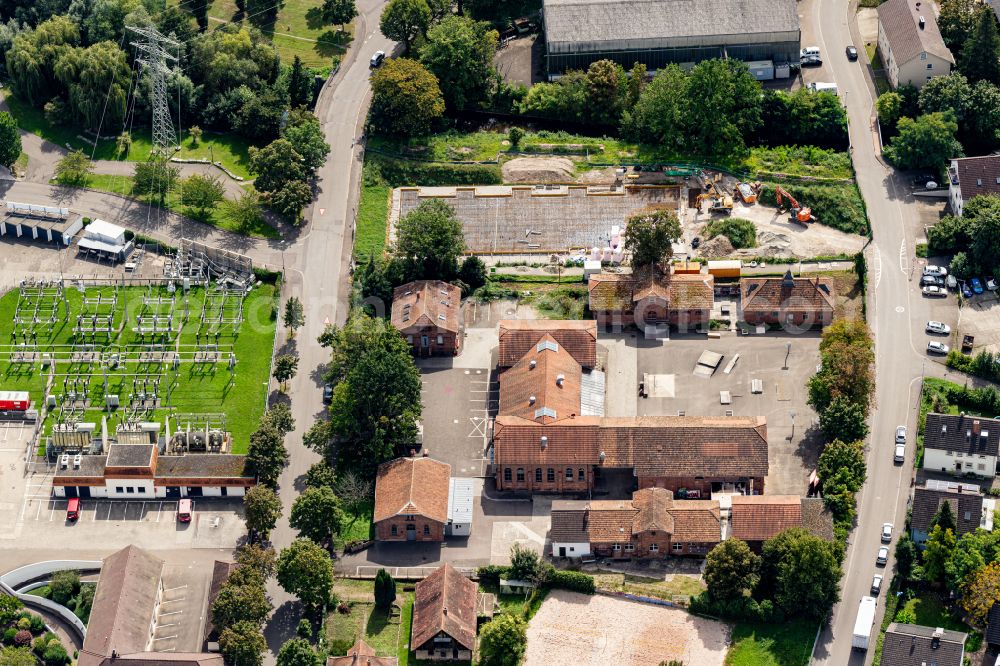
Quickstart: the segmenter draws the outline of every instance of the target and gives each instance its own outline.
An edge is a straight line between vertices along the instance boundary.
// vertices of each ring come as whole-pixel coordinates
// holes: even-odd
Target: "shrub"
[[[866,235],[869,229],[863,202],[855,184],[837,184],[831,185],[809,184],[793,184],[783,183],[783,187],[804,206],[811,208],[813,214],[819,222],[845,232]],[[768,183],[761,192],[760,201],[767,205],[776,205],[775,191],[773,183]]]
[[[588,594],[594,594],[596,587],[593,576],[579,572],[558,570],[552,570],[548,577],[547,583],[550,588],[563,589]]]
[[[59,642],[51,642],[43,653],[42,658],[46,666],[62,666],[69,661],[69,657],[64,647]]]
[[[25,614],[18,618],[18,621],[16,625],[19,630],[29,630],[31,625],[31,617],[29,614]]]
[[[21,647],[30,645],[32,641],[32,635],[30,631],[22,629],[16,632],[13,641],[15,646]]]
[[[498,565],[487,565],[477,568],[477,575],[480,581],[487,584],[498,584],[500,579],[508,577],[510,567]]]
[[[37,615],[32,615],[30,619],[30,623],[29,630],[34,634],[39,634],[45,630],[45,623],[42,617]]]
[[[18,630],[12,627],[8,627],[4,632],[3,637],[3,643],[7,645],[11,645],[14,643],[15,637],[18,632]]]
[[[781,623],[784,619],[784,615],[780,609],[776,608],[771,600],[757,601],[751,597],[738,597],[731,599],[715,599],[706,591],[690,599],[689,609],[692,613],[742,622],[754,622]]]
[[[722,218],[711,221],[706,227],[705,234],[710,239],[720,235],[726,236],[735,249],[739,249],[756,247],[756,227],[752,221],[740,218]]]
[[[394,187],[421,185],[427,186],[446,185],[489,185],[502,183],[502,173],[499,165],[436,163],[397,159],[380,156],[370,156],[367,165],[371,171],[372,176]]]

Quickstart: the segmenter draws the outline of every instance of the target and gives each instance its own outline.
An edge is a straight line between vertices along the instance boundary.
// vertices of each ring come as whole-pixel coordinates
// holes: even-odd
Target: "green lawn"
[[[91,610],[91,604],[81,604],[80,591],[64,605],[73,612],[85,625],[88,623]],[[27,592],[32,595],[47,599],[51,599],[51,590],[48,584]],[[80,587],[81,592],[85,588],[96,588],[96,583],[92,582],[81,582]]]
[[[81,133],[78,129],[51,125],[46,119],[42,110],[28,105],[14,95],[4,92],[4,99],[18,124],[24,130],[65,148],[78,149],[98,160],[116,160],[114,140],[99,141],[96,147],[80,138]],[[185,128],[185,136],[181,144],[181,149],[173,157],[192,159],[211,159],[221,163],[238,176],[249,178],[248,163],[248,142],[234,133],[205,133],[198,144],[194,145]],[[143,161],[149,157],[152,147],[151,139],[144,130],[138,130],[132,135],[133,142],[127,159],[134,161]]]
[[[816,624],[800,620],[794,620],[779,624],[739,624],[733,630],[731,646],[725,660],[725,666],[804,666],[808,664],[816,634]]]
[[[371,254],[381,255],[385,247],[386,243],[389,204],[392,188],[384,185],[366,185],[362,187],[361,197],[358,210],[355,244],[355,255],[360,260],[367,257]]]
[[[537,594],[525,596],[524,594],[500,594],[499,584],[481,583],[479,589],[483,592],[495,594],[502,612],[522,617],[529,621],[535,615],[548,593],[548,589],[540,589]]]
[[[275,329],[272,308],[275,285],[263,284],[253,290],[243,301],[244,322],[237,328],[222,326],[217,342],[222,350],[232,349],[237,358],[235,373],[230,373],[227,363],[207,364],[182,363],[177,372],[166,365],[127,363],[105,373],[97,365],[87,366],[57,359],[52,394],[64,393],[64,375],[75,371],[92,377],[87,393],[90,406],[83,414],[81,421],[101,422],[105,394],[118,394],[123,406],[111,412],[108,419],[110,429],[123,417],[128,397],[133,391],[133,374],[140,370],[161,373],[160,408],[151,416],[163,420],[170,412],[199,414],[226,413],[228,427],[233,436],[233,450],[237,453],[246,452],[249,437],[263,412]],[[141,342],[132,330],[146,292],[145,288],[131,287],[119,291],[117,305],[106,310],[114,316],[113,325],[117,332],[106,348],[114,347],[121,351],[136,350]],[[180,333],[172,338],[170,344],[194,345],[201,331],[203,343],[214,331],[209,324],[201,324],[204,296],[203,289],[193,288],[186,298],[178,294],[173,309],[175,325],[182,325]],[[5,390],[27,390],[39,406],[44,400],[46,378],[36,364],[12,363],[5,352],[0,363]],[[36,327],[38,348],[43,352],[73,344],[76,315],[84,311],[83,295],[74,287],[65,291],[69,312],[68,320],[57,324],[52,331]],[[14,289],[0,299],[0,341],[10,344],[19,291]],[[110,287],[88,288],[87,297],[111,298],[113,291]],[[44,427],[49,432],[58,415],[58,410],[48,414]],[[168,297],[166,290],[153,290],[152,295]],[[126,308],[131,315],[124,323]],[[185,307],[189,311],[184,322]]]
[[[323,626],[329,655],[342,655],[358,638],[362,638],[381,656],[398,656],[401,664],[406,664],[409,654],[408,646],[412,616],[413,592],[403,592],[402,584],[397,585],[397,601],[401,607],[401,613],[394,618],[374,606],[373,581],[352,581],[349,587],[354,595],[363,590],[370,601],[347,601],[343,603],[349,612],[343,613],[338,609],[331,609]]]
[[[373,502],[370,501],[363,504],[357,512],[353,512],[345,510],[345,520],[340,534],[336,540],[337,547],[342,548],[345,543],[352,541],[359,541],[371,538],[373,511]]]
[[[626,592],[632,594],[670,600],[677,596],[694,596],[704,591],[705,585],[700,578],[682,574],[674,575],[670,581],[659,581],[637,576],[613,573],[595,574],[595,582],[599,588],[617,592]]]
[[[911,621],[912,613],[912,623],[919,625],[933,627],[939,627],[970,634],[966,640],[966,652],[970,653],[978,650],[982,641],[982,634],[972,629],[967,625],[948,611],[939,595],[929,591],[925,591],[907,601],[897,609],[895,621]]]
[[[281,236],[279,230],[262,220],[254,226],[248,229],[241,228],[232,223],[226,215],[221,205],[212,210],[206,218],[199,218],[196,212],[184,206],[180,201],[180,193],[175,189],[167,196],[165,208],[185,215],[191,218],[221,229],[257,238],[277,238]],[[86,186],[90,189],[118,194],[125,196],[132,197],[133,180],[132,176],[126,176],[103,174],[91,174],[88,178]],[[139,200],[149,203],[151,197],[137,196]]]

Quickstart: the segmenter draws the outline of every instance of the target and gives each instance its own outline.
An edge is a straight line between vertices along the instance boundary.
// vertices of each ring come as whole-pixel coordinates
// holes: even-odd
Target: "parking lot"
[[[421,362],[424,436],[424,451],[433,458],[449,463],[452,467],[452,475],[458,477],[483,476],[485,468],[484,452],[489,438],[489,419],[496,411],[498,386],[493,371],[487,368],[453,368],[429,367]]]
[[[24,494],[25,484],[23,469],[26,448],[31,440],[33,428],[3,422],[0,426],[0,539],[12,537]]]

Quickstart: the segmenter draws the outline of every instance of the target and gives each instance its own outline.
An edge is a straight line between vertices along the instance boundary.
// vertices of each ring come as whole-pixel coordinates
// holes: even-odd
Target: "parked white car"
[[[945,267],[930,265],[923,268],[923,275],[931,275],[939,277],[945,277],[949,274]]]
[[[930,341],[927,346],[927,352],[933,354],[939,354],[944,355],[948,354],[950,349],[948,345],[940,342],[934,341]]]
[[[882,546],[877,550],[876,564],[880,566],[884,566],[887,564],[889,553],[888,547]]]
[[[922,287],[922,292],[925,296],[934,297],[947,297],[947,290],[943,287],[938,286],[934,285],[930,285]]]
[[[871,594],[877,597],[880,593],[880,591],[883,579],[883,576],[876,574],[873,578],[871,586]]]
[[[905,453],[906,449],[905,444],[896,444],[894,454],[893,461],[896,463],[903,463],[905,460]]]
[[[934,334],[946,335],[951,333],[951,327],[941,322],[932,320],[927,322],[926,327],[926,332]]]
[[[896,427],[895,436],[895,443],[901,443],[906,444],[907,429],[905,425],[900,425]]]
[[[882,527],[881,538],[882,542],[887,543],[891,542],[893,529],[893,523],[884,523]]]

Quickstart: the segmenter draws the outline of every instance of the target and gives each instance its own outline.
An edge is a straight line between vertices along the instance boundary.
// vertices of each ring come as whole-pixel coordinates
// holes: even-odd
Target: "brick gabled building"
[[[461,291],[457,286],[440,281],[414,281],[394,289],[391,313],[391,323],[405,338],[416,356],[456,355],[461,351],[463,326]]]
[[[629,469],[634,474],[638,488],[660,487],[677,494],[683,488],[690,496],[707,497],[724,486],[738,492],[764,493],[764,478],[768,472],[767,420],[763,417],[722,417],[670,416],[623,418],[571,416],[544,424],[518,416],[500,414],[494,424],[494,471],[498,490],[534,492],[584,492],[594,488],[595,473],[600,470]]]
[[[721,541],[721,514],[719,502],[711,500],[674,500],[672,492],[664,489],[651,488],[637,491],[631,500],[562,500],[553,502],[551,520],[552,555],[559,557],[580,557],[593,555],[623,559],[646,559],[663,557],[667,555],[703,555]]]
[[[745,541],[755,552],[760,552],[764,543],[786,529],[793,528],[804,528],[814,535],[827,540],[834,539],[832,515],[825,509],[823,498],[804,498],[792,495],[755,495],[753,496],[733,496],[731,500],[729,536]]]
[[[714,279],[712,275],[665,273],[648,269],[635,273],[603,273],[590,276],[588,287],[590,308],[599,326],[604,327],[656,324],[666,323],[683,331],[708,324],[714,300]]]
[[[424,457],[420,458],[400,458],[382,464],[378,470],[376,481],[374,514],[373,518],[376,539],[380,541],[443,541],[448,517],[448,510],[451,466],[445,463]]]
[[[424,579],[416,584],[410,644],[418,659],[431,660],[470,660],[476,646],[478,586],[448,564],[444,564]]]
[[[833,280],[825,277],[794,277],[789,270],[783,277],[743,278],[740,282],[742,319],[751,325],[788,325],[801,328],[824,327],[832,323],[836,301]]]
[[[502,369],[513,367],[541,341],[543,337],[549,336],[583,368],[594,368],[597,364],[597,322],[593,320],[530,320],[500,320],[499,325],[498,367]]]

